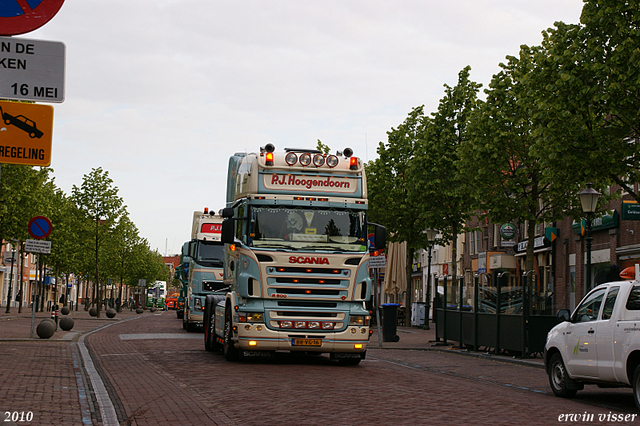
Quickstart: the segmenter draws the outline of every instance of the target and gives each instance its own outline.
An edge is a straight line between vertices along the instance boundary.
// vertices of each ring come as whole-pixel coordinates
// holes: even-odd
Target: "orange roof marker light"
[[[624,280],[640,280],[640,265],[636,264],[632,266],[626,268],[619,273],[620,277]]]

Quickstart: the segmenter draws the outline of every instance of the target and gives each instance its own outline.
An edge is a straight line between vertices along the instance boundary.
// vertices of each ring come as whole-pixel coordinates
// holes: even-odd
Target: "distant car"
[[[24,131],[28,133],[31,138],[40,138],[43,136],[43,132],[37,129],[35,122],[22,115],[14,116],[2,111],[2,117],[5,124],[9,125],[13,125]]]

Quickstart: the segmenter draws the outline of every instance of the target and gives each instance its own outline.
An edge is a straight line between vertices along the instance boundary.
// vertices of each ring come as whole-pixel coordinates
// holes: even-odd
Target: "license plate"
[[[295,338],[293,339],[292,340],[292,346],[321,346],[323,340],[319,339],[309,339]]]

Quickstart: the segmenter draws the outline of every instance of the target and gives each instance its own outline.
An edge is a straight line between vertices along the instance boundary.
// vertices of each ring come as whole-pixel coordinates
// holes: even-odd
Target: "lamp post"
[[[427,236],[429,242],[428,253],[428,266],[427,287],[427,291],[425,303],[425,316],[424,320],[423,329],[430,330],[429,323],[429,318],[431,294],[431,271],[432,249],[434,243],[438,232],[439,231],[429,228],[423,231]]]
[[[7,299],[7,304],[5,313],[10,313],[10,306],[12,289],[13,273],[13,268],[15,260],[15,255],[16,251],[12,244],[12,251],[11,264],[9,282],[8,292]]]
[[[587,183],[587,188],[586,188],[578,193],[582,205],[582,209],[586,216],[586,234],[585,238],[586,246],[586,291],[589,291],[591,286],[591,257],[592,239],[591,234],[592,218],[597,208],[597,203],[601,194],[591,187],[591,183]]]

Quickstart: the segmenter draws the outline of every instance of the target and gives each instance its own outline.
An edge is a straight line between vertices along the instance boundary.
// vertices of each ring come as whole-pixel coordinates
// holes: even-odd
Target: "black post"
[[[474,278],[474,290],[473,313],[474,311],[473,318],[474,318],[473,325],[473,344],[476,351],[478,350],[478,321],[479,299],[479,288],[480,276],[478,273]]]
[[[13,276],[13,268],[15,260],[15,249],[12,244],[12,254],[11,261],[10,276],[8,292],[7,299],[7,304],[5,313],[10,313],[10,306],[12,290]]]
[[[446,345],[447,343],[447,329],[446,325],[447,323],[446,319],[447,315],[446,316],[447,306],[447,276],[444,277],[443,286],[444,291],[443,298],[443,304],[442,302],[443,310],[443,319],[442,323],[443,331],[443,344]]]
[[[501,308],[501,302],[502,304],[501,297],[501,274],[495,274],[496,284],[496,344],[495,353],[496,355],[500,353],[500,330]]]
[[[586,222],[586,235],[585,239],[586,245],[586,289],[585,294],[591,290],[591,255],[592,241],[593,239],[591,235],[592,219],[592,214],[588,212]]]
[[[428,269],[427,284],[427,288],[425,304],[425,317],[423,327],[426,330],[430,330],[429,321],[429,315],[431,304],[431,273],[432,247],[433,246],[429,245],[428,256]]]
[[[464,280],[464,276],[459,278],[459,301],[458,306],[459,304],[459,348],[462,349],[463,347],[463,298]]]

